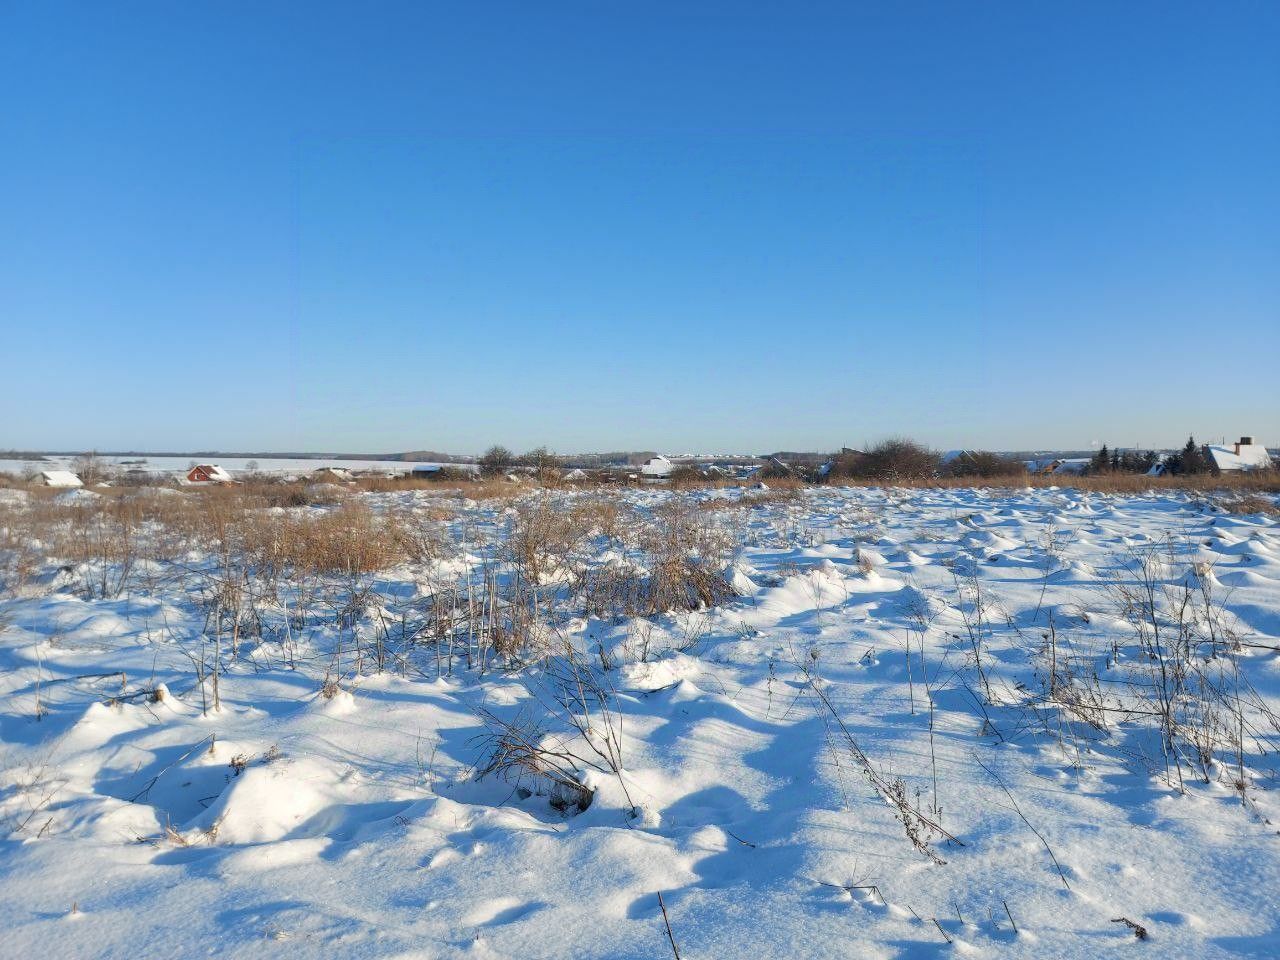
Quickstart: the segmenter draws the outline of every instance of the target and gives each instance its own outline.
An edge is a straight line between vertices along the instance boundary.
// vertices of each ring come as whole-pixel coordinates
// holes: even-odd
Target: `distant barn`
[[[188,471],[185,479],[190,483],[216,483],[227,484],[236,482],[230,473],[220,466],[215,464],[197,464]]]

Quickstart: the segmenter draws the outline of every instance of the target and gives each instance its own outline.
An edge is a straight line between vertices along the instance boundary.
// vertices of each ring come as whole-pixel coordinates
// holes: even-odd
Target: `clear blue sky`
[[[747,3],[12,3],[0,4],[0,447],[384,451],[425,448],[475,452],[496,441],[518,448],[707,450],[824,449],[904,433],[941,447],[1085,447],[1091,442],[1162,445],[1247,431],[1280,442],[1280,4],[1272,3]]]

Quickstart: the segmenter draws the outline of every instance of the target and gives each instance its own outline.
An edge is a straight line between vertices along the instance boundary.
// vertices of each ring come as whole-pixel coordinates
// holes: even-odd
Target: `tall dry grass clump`
[[[725,575],[735,543],[726,529],[709,521],[682,498],[667,502],[654,511],[653,520],[641,528],[639,544],[648,556],[650,567],[646,596],[650,610],[696,609],[712,606],[734,596],[735,592]]]
[[[393,518],[375,515],[365,504],[351,502],[319,515],[271,514],[249,516],[244,528],[244,547],[247,555],[260,565],[274,569],[284,568],[303,573],[318,574],[363,574],[387,569],[409,559],[405,541]]]

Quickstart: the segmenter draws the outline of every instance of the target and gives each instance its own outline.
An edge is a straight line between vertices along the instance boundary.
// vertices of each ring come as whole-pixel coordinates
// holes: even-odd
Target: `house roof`
[[[1052,472],[1055,473],[1081,473],[1086,470],[1092,461],[1090,458],[1063,458],[1056,461],[1056,465]]]
[[[1224,471],[1252,470],[1269,468],[1272,463],[1266,447],[1260,444],[1234,444],[1232,445],[1210,445],[1207,449],[1209,455],[1218,469]]]
[[[84,485],[77,475],[69,471],[54,470],[52,471],[41,471],[41,480],[48,486],[61,487],[80,487]]]
[[[201,470],[208,476],[210,480],[224,482],[233,482],[233,478],[230,473],[220,466],[215,464],[198,464],[192,470]]]
[[[661,455],[657,455],[646,462],[641,468],[640,472],[645,475],[654,476],[665,476],[670,474],[673,470],[673,464],[669,459]]]

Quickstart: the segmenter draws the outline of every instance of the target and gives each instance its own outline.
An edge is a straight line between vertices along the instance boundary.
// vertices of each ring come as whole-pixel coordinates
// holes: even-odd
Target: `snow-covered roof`
[[[647,476],[669,476],[673,470],[673,464],[669,459],[661,455],[657,455],[646,462],[640,469],[640,473]]]
[[[53,470],[51,471],[42,471],[40,475],[43,485],[54,487],[76,488],[84,485],[78,476],[70,471]]]
[[[1057,465],[1053,469],[1052,473],[1073,474],[1083,473],[1089,466],[1091,462],[1091,458],[1066,458],[1056,461]]]
[[[230,473],[219,465],[213,464],[199,464],[192,470],[201,470],[211,481],[222,482],[234,482],[234,479]]]
[[[1265,446],[1257,443],[1245,444],[1237,444],[1228,445],[1211,445],[1206,449],[1219,471],[1245,471],[1271,468],[1272,462]]]

